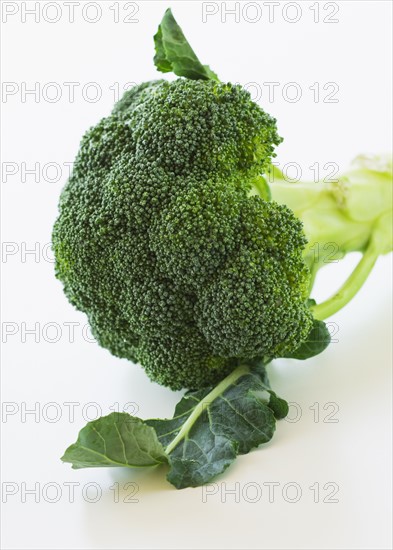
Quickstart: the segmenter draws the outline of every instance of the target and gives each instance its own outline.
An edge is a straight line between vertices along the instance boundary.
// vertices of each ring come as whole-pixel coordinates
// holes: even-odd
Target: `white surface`
[[[81,331],[86,319],[68,304],[53,274],[53,265],[45,259],[60,190],[66,178],[66,169],[57,183],[36,182],[30,174],[23,184],[20,171],[3,183],[2,241],[15,244],[17,252],[3,260],[3,323],[14,322],[17,331],[3,347],[2,398],[16,414],[2,417],[3,493],[2,548],[7,549],[170,549],[174,548],[283,549],[391,549],[390,529],[391,385],[391,257],[381,258],[363,290],[344,311],[334,317],[338,340],[326,353],[305,363],[282,360],[270,368],[272,385],[282,396],[299,405],[290,409],[293,418],[300,406],[303,416],[296,422],[280,421],[273,442],[239,459],[216,483],[217,493],[204,497],[202,488],[177,491],[166,482],[162,472],[91,470],[74,471],[58,459],[85,422],[81,414],[96,415],[92,402],[106,415],[114,403],[136,402],[141,417],[170,415],[179,395],[149,382],[141,369],[84,340]],[[286,137],[277,157],[281,163],[296,161],[303,167],[305,179],[313,175],[307,168],[315,162],[335,162],[344,168],[357,153],[389,151],[391,127],[390,89],[391,2],[339,2],[338,24],[313,23],[312,2],[301,2],[303,16],[295,25],[282,20],[280,4],[274,24],[268,21],[265,7],[260,22],[222,23],[218,14],[202,24],[200,2],[139,2],[138,24],[113,23],[112,2],[101,2],[102,19],[94,24],[83,21],[77,9],[75,23],[68,24],[64,5],[60,4],[63,16],[58,23],[21,21],[20,12],[2,25],[3,81],[27,84],[57,82],[65,95],[64,82],[80,82],[73,104],[65,97],[55,103],[16,94],[2,104],[2,161],[26,165],[72,162],[82,133],[110,111],[113,101],[112,84],[157,78],[152,62],[152,36],[168,3],[203,62],[209,63],[221,78],[240,82],[298,82],[304,94],[298,103],[261,99],[261,104],[278,118],[280,133]],[[318,282],[318,296],[325,296],[334,289],[355,259],[349,257],[343,266],[329,266]],[[315,103],[308,87],[314,83],[338,82],[338,104]],[[88,82],[98,82],[103,90],[102,99],[94,104],[84,101],[79,90]],[[337,503],[314,503],[310,485],[320,483],[321,500],[329,494],[328,482],[338,485]],[[121,487],[130,480],[138,484],[137,502],[122,502],[131,489],[121,491],[120,502],[115,502],[113,484],[118,481]],[[286,502],[282,487],[289,482],[297,483],[303,494],[298,502]],[[82,498],[88,483],[96,483],[102,493],[96,504]],[[32,247],[39,242],[41,258],[21,257],[22,246]],[[23,322],[28,329],[39,322],[39,343],[30,334],[22,341]],[[322,409],[328,403],[336,403],[339,409],[331,423],[322,422],[333,409]],[[273,501],[269,502],[267,482],[279,482]],[[32,409],[38,403],[40,417],[23,416],[23,407]],[[76,322],[74,343],[69,342],[66,323]],[[38,483],[38,501],[22,492]],[[66,402],[75,402],[75,419],[71,422]],[[46,326],[56,322],[61,329],[58,343],[44,341],[55,338],[56,325]],[[73,503],[66,484],[77,481]],[[321,410],[317,423],[310,408],[316,402]],[[4,489],[12,487],[18,492],[6,498]],[[238,490],[239,498],[225,493],[225,488]],[[252,503],[259,486],[263,489],[261,499]],[[57,412],[62,416],[57,422],[49,422]],[[91,486],[87,499],[95,497]],[[57,486],[59,501],[53,501]]]

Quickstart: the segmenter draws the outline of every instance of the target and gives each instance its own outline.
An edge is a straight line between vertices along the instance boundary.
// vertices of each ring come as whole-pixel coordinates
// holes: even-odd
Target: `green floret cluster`
[[[148,82],[130,89],[115,106],[112,114],[86,133],[82,141],[72,174],[61,196],[60,211],[53,235],[57,277],[63,282],[66,295],[77,308],[86,313],[96,340],[115,355],[141,363],[151,379],[175,389],[204,387],[218,382],[245,359],[279,356],[294,350],[306,339],[313,321],[306,303],[309,284],[309,273],[302,256],[306,242],[301,223],[286,206],[264,200],[254,192],[261,174],[268,170],[275,147],[280,141],[274,119],[264,112],[241,87],[212,80],[189,80],[180,78],[172,82],[160,81]]]

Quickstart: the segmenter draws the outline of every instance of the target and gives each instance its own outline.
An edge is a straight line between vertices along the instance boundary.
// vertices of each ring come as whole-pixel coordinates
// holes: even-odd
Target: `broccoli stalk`
[[[342,259],[347,253],[356,251],[362,253],[362,258],[339,290],[327,300],[310,308],[315,319],[323,320],[338,312],[355,296],[366,280],[379,256],[392,251],[392,157],[370,156],[359,156],[353,162],[350,170],[344,174],[335,182],[304,182],[288,183],[281,172],[274,167],[270,174],[270,187],[273,200],[288,206],[302,222],[308,243],[303,254],[310,269],[310,289],[319,269],[329,261]]]

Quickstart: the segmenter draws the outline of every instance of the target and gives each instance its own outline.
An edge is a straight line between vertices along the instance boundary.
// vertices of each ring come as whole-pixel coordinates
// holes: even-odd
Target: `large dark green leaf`
[[[176,407],[174,418],[169,420],[148,420],[147,424],[154,427],[160,440],[169,452],[169,460],[171,468],[167,479],[178,488],[201,485],[225,470],[238,454],[243,454],[271,439],[275,430],[275,413],[280,419],[288,413],[286,402],[278,398],[268,387],[264,368],[260,365],[251,370],[246,367],[235,370],[233,379],[219,386],[212,391],[189,392]],[[189,422],[193,415],[194,422]]]
[[[165,462],[169,462],[168,480],[178,488],[195,487],[207,482],[222,472],[235,460],[236,456],[247,452],[272,438],[275,430],[275,419],[284,417],[288,411],[287,403],[281,399],[270,389],[263,364],[256,363],[249,366],[240,366],[215,387],[187,393],[176,406],[174,417],[166,420],[154,419],[143,421],[124,413],[114,413],[89,423],[80,431],[77,442],[67,449],[62,460],[73,464],[73,468],[126,466],[131,467],[153,466]]]
[[[154,62],[158,70],[162,72],[173,72],[178,76],[182,76],[195,80],[199,79],[210,80],[208,79],[218,80],[217,75],[206,65],[202,65],[184,35],[181,29],[174,18],[170,9],[167,9],[162,20],[154,39],[156,54],[154,58]]]

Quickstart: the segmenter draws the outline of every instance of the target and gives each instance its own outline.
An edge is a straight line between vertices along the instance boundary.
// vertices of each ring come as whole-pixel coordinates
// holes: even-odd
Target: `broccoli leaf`
[[[171,468],[167,479],[178,488],[201,485],[226,469],[238,454],[243,454],[272,438],[275,428],[275,411],[281,418],[283,413],[282,404],[278,407],[278,399],[267,384],[265,370],[261,364],[251,370],[247,367],[237,369],[212,391],[208,390],[187,393],[175,409],[174,418],[170,420],[150,420],[146,422],[155,428],[160,441],[167,446]],[[269,400],[259,396],[257,392],[268,392]]]
[[[154,419],[143,421],[123,413],[114,413],[89,423],[81,430],[77,442],[68,448],[62,460],[73,463],[74,468],[106,466],[152,466],[168,461],[170,469],[167,478],[176,488],[194,487],[204,484],[225,470],[235,459],[237,455],[247,453],[254,448],[270,440],[274,434],[276,418],[283,418],[288,413],[288,405],[270,389],[264,366],[260,363],[252,366],[240,366],[215,387],[187,393],[177,405],[172,419]]]
[[[162,72],[173,72],[178,76],[183,76],[195,80],[201,79],[208,80],[218,80],[217,75],[206,65],[202,65],[191,47],[173,16],[171,9],[167,9],[162,20],[154,39],[156,53],[154,60],[157,69]]]
[[[106,467],[121,466],[136,467],[153,466],[166,461],[167,459],[164,449],[158,440],[155,431],[138,418],[133,417],[126,413],[119,413],[115,412],[88,423],[80,432],[76,443],[67,448],[62,458],[63,462],[72,462],[74,470],[85,467]]]
[[[293,352],[285,354],[284,357],[298,359],[302,360],[307,359],[319,354],[325,350],[331,341],[330,333],[326,325],[323,321],[313,319],[314,321],[306,341],[301,344],[300,347]]]

